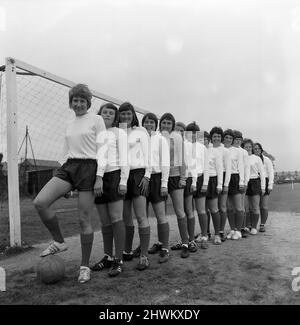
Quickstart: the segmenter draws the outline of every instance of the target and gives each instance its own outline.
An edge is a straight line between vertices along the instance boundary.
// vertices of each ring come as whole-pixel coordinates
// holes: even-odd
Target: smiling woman
[[[102,178],[103,172],[100,168],[99,161],[97,166],[98,151],[97,144],[97,139],[100,133],[105,130],[105,126],[102,117],[88,114],[88,111],[91,106],[92,93],[86,85],[82,84],[78,84],[70,89],[69,94],[69,105],[75,114],[75,119],[71,121],[67,124],[65,136],[64,147],[63,164],[56,172],[54,176],[43,188],[34,200],[34,204],[42,221],[52,235],[53,241],[41,254],[41,257],[58,253],[67,250],[67,247],[62,236],[56,215],[50,208],[53,203],[71,190],[78,190],[78,201],[79,219],[81,231],[80,237],[81,241],[82,258],[78,281],[82,283],[89,281],[90,277],[89,260],[93,242],[93,231],[91,222],[94,194],[100,196],[103,184]]]

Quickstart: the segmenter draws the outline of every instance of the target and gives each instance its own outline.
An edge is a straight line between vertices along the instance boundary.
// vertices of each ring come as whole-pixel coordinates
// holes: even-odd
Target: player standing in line
[[[274,178],[274,170],[272,162],[267,156],[263,155],[264,150],[263,149],[260,143],[255,143],[254,146],[254,153],[260,157],[263,163],[265,172],[266,179],[266,183],[265,194],[260,196],[260,207],[261,221],[259,229],[260,232],[265,232],[265,224],[267,220],[268,216],[268,204],[269,196],[273,188]]]
[[[228,209],[228,219],[231,230],[227,236],[227,239],[239,240],[242,236],[241,231],[242,225],[244,218],[244,214],[242,204],[242,194],[240,193],[244,191],[244,159],[242,150],[232,145],[234,139],[234,135],[233,130],[229,129],[224,132],[224,143],[225,147],[229,149],[230,153],[231,161],[231,175],[228,192],[228,198],[227,202],[231,209]],[[233,212],[229,211],[233,208]]]
[[[211,218],[211,214],[207,206],[207,202],[206,203],[207,224],[207,236],[209,241],[211,239],[210,224]],[[204,143],[203,143],[206,148],[207,149],[211,147],[212,145],[210,142],[210,136],[208,132],[206,131],[204,131]],[[195,242],[197,243],[201,243],[202,241],[201,233],[200,233],[195,236]],[[207,151],[206,154],[207,156]]]
[[[159,263],[164,263],[168,261],[169,255],[169,225],[165,210],[165,206],[168,195],[168,183],[170,164],[170,160],[169,149],[167,141],[157,130],[158,120],[155,114],[151,113],[146,113],[142,120],[142,124],[148,132],[151,140],[150,145],[151,154],[150,157],[150,165],[152,166],[152,170],[149,187],[149,194],[147,198],[147,202],[151,202],[157,221],[157,225],[158,243],[156,243],[148,250],[149,254],[159,253]]]
[[[250,216],[249,209],[248,207],[246,212],[246,205],[248,206],[248,200],[245,195],[246,193],[247,187],[249,180],[250,171],[249,158],[248,152],[241,147],[243,140],[243,136],[241,132],[237,130],[233,131],[234,136],[233,145],[234,147],[239,148],[243,155],[244,171],[244,187],[241,191],[241,201],[243,213],[244,214],[243,219],[242,225],[241,232],[243,238],[246,238],[249,231],[247,227],[246,226],[246,220],[250,220]],[[234,215],[234,212],[231,207],[231,209],[228,213],[228,217],[230,213],[230,215]]]
[[[124,199],[127,189],[127,182],[129,174],[129,169],[127,161],[127,136],[126,132],[118,127],[118,108],[109,102],[101,106],[98,114],[103,118],[107,129],[103,134],[100,140],[101,146],[100,150],[101,154],[105,159],[101,160],[101,166],[98,167],[103,177],[103,187],[101,196],[95,197],[95,202],[100,220],[103,239],[104,257],[91,268],[94,271],[99,271],[110,268],[108,274],[113,277],[118,275],[123,271],[122,267],[123,263],[122,258],[125,240],[125,228],[123,218],[123,207]],[[113,258],[113,240],[115,243],[115,258]]]
[[[175,123],[175,127],[174,131],[179,132],[181,135],[184,140],[184,134],[186,127],[184,123],[182,122],[177,122]]]
[[[208,149],[209,178],[208,184],[204,183],[204,185],[208,185],[206,196],[207,204],[209,210],[210,210],[212,217],[215,233],[214,244],[219,245],[221,244],[220,231],[221,219],[220,214],[218,208],[218,195],[222,192],[223,186],[223,162],[222,153],[218,147],[220,146],[223,136],[223,130],[219,127],[215,127],[210,131],[210,135],[213,146]]]
[[[251,139],[245,139],[242,145],[244,149],[248,152],[250,169],[250,177],[247,188],[246,195],[248,199],[249,203],[250,219],[250,224],[246,225],[251,227],[251,231],[250,229],[250,234],[255,235],[257,234],[257,225],[259,220],[260,208],[259,204],[261,195],[264,195],[265,189],[265,175],[263,163],[259,157],[253,153],[253,149],[254,145]]]
[[[175,213],[177,217],[178,226],[181,240],[178,244],[171,247],[172,250],[177,250],[181,249],[181,257],[186,259],[189,255],[189,251],[188,247],[189,239],[187,225],[187,220],[184,211],[184,188],[186,184],[186,176],[185,178],[186,168],[183,155],[184,153],[183,141],[182,137],[178,132],[174,131],[175,125],[175,117],[170,113],[165,113],[161,118],[159,124],[159,129],[163,136],[165,136],[168,142],[170,150],[170,171],[168,183],[168,191],[171,197]]]
[[[100,171],[97,167],[97,159],[99,166],[101,158],[98,154],[99,145],[97,144],[97,140],[100,133],[105,130],[105,125],[102,117],[87,112],[91,106],[92,93],[86,85],[78,84],[70,89],[69,94],[69,105],[75,114],[75,118],[69,122],[66,128],[62,162],[64,162],[57,171],[54,176],[43,188],[34,200],[34,205],[38,212],[42,221],[52,235],[54,241],[41,254],[42,257],[52,254],[55,254],[66,250],[67,248],[60,230],[57,217],[50,207],[55,201],[70,191],[76,189],[78,190],[78,198],[79,220],[81,231],[80,237],[82,256],[78,280],[81,284],[90,280],[90,274],[89,261],[92,248],[94,234],[91,222],[92,213],[94,205],[94,195],[100,195],[102,191],[102,179]]]
[[[146,196],[147,198],[151,172],[151,167],[149,164],[149,146],[150,140],[148,132],[146,131],[144,127],[139,127],[139,122],[132,104],[128,102],[124,102],[119,108],[119,122],[127,126],[128,148],[128,158],[130,170],[127,186],[127,191],[125,196],[123,216],[125,227],[125,249],[123,253],[123,261],[129,261],[133,259],[132,245],[134,234],[134,225],[132,211],[132,204],[138,222],[140,243],[140,254],[139,261],[136,268],[141,271],[147,269],[150,264],[148,258],[148,252],[150,237],[150,225],[147,217]]]
[[[207,221],[208,217],[206,211],[206,197],[207,185],[203,185],[203,183],[208,184],[209,178],[209,174],[208,159],[207,150],[204,144],[200,143],[200,129],[198,125],[194,122],[188,125],[185,132],[190,132],[192,137],[192,143],[194,152],[192,156],[192,164],[195,163],[195,177],[193,177],[193,181],[196,186],[196,191],[194,191],[193,196],[200,226],[201,232],[198,240],[201,242],[201,249],[208,249]]]
[[[185,127],[185,131],[183,135],[184,155],[185,163],[186,167],[186,185],[184,189],[184,211],[187,217],[187,226],[189,237],[189,242],[188,247],[190,252],[196,252],[197,248],[195,240],[195,222],[194,209],[193,194],[197,188],[197,175],[195,155],[195,146],[193,142],[193,133],[190,127],[187,131]]]
[[[229,148],[231,146],[233,137],[232,134],[232,130],[228,129],[223,135],[222,141],[217,148],[221,151],[222,158],[223,164],[223,187],[222,191],[219,195],[218,200],[218,206],[221,219],[220,224],[220,237],[222,242],[226,241],[226,237],[224,234],[225,225],[227,220],[227,204],[228,192],[229,184],[231,176],[232,163]]]

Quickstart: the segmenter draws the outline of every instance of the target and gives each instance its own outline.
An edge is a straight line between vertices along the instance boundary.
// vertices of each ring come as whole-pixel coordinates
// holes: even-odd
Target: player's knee
[[[33,202],[33,204],[36,210],[40,212],[41,211],[45,210],[47,208],[47,204],[38,198],[35,198]]]
[[[119,213],[114,213],[110,214],[111,223],[115,223],[121,221],[122,219],[122,215]]]
[[[81,233],[85,234],[93,232],[92,226],[90,222],[87,220],[80,218],[79,220],[80,230],[81,228]]]
[[[194,217],[193,212],[191,209],[185,209],[185,213],[188,218],[193,218]]]
[[[252,208],[251,211],[253,214],[259,214],[260,213],[260,209],[256,207],[254,208]]]
[[[167,217],[165,216],[158,216],[157,219],[157,223],[159,224],[163,224],[168,222]]]
[[[137,217],[138,224],[139,228],[144,228],[149,226],[149,221],[147,217],[143,218],[145,217]]]
[[[223,206],[219,208],[219,211],[223,213],[226,213],[227,211],[226,207]]]

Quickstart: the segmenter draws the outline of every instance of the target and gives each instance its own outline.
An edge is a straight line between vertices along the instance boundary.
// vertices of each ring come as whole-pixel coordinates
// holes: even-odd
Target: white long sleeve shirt
[[[227,148],[222,144],[222,145],[216,148],[217,149],[221,152],[222,158],[223,172],[225,172],[225,175],[224,186],[228,187],[229,185],[230,180],[231,176],[231,165],[232,163],[230,154],[230,150]]]
[[[252,154],[247,156],[250,158],[249,159],[250,171],[250,179],[254,179],[259,178],[261,179],[261,189],[264,190],[265,190],[265,181],[266,183],[265,177],[265,173],[263,164],[261,158],[256,155]]]
[[[211,147],[207,149],[208,156],[208,160],[209,176],[212,177],[217,176],[217,188],[221,190],[222,190],[223,186],[223,163],[222,152],[217,148]],[[204,182],[203,185],[208,185],[208,183]]]
[[[239,148],[232,146],[229,149],[231,153],[231,174],[239,174],[239,184],[240,186],[244,186],[245,171],[244,162],[243,152]]]
[[[274,170],[272,162],[267,156],[263,156],[264,161],[264,165],[265,175],[268,179],[269,177],[268,189],[271,190],[273,189],[274,179]]]
[[[132,127],[134,128],[129,128],[124,131],[128,130],[127,131],[128,141],[128,159],[129,165],[131,170],[142,168],[145,168],[145,177],[150,178],[152,169],[150,165],[150,137],[148,133],[144,127]]]
[[[250,178],[250,170],[249,157],[248,153],[244,148],[240,147],[239,148],[243,154],[244,160],[244,184],[246,187],[248,183]]]
[[[102,117],[91,112],[88,112],[87,114],[80,116],[75,116],[67,125],[65,133],[65,139],[63,147],[62,159],[60,161],[61,164],[65,162],[68,158],[87,159],[96,159],[99,167],[100,162],[98,159],[97,153],[99,149],[99,144],[97,144],[97,138],[101,131],[104,131],[106,128]],[[97,175],[100,175],[101,171],[97,168]]]
[[[97,141],[100,145],[100,149],[98,151],[98,159],[100,166],[97,167],[102,177],[104,173],[111,172],[120,169],[121,171],[121,176],[120,185],[124,185],[126,186],[129,174],[128,156],[128,148],[127,135],[125,131],[117,127],[113,127],[101,132],[98,137]]]
[[[184,157],[186,162],[187,169],[186,172],[186,177],[192,177],[192,185],[196,186],[198,176],[203,174],[204,179],[204,183],[208,184],[209,178],[209,173],[208,158],[207,149],[202,143],[198,142],[193,142],[185,141],[185,153]]]
[[[170,150],[166,138],[159,133],[160,132],[154,132],[156,133],[152,133],[150,138],[151,140],[150,145],[151,143],[151,148],[150,165],[152,168],[152,174],[158,173],[162,173],[161,186],[162,187],[167,187],[168,185],[168,181],[170,169]]]
[[[186,168],[184,156],[184,148],[182,135],[175,131],[174,131],[169,134],[168,132],[163,131],[162,134],[166,139],[168,143],[170,150],[170,172],[169,176],[171,177],[178,176],[185,178],[186,170]]]

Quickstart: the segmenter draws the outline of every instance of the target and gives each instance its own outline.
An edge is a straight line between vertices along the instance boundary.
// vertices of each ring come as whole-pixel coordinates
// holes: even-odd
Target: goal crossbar
[[[37,76],[67,87],[73,87],[76,83],[26,63],[11,57],[6,57],[5,66],[1,66],[1,71],[4,71],[6,76],[6,106],[7,140],[6,144],[7,150],[7,169],[8,191],[9,220],[10,230],[10,246],[21,246],[21,217],[20,200],[18,170],[18,165],[19,161],[18,156],[18,98],[17,75],[19,74],[25,76]],[[124,102],[116,98],[106,95],[94,90],[91,90],[94,97],[107,102],[110,102],[119,106]],[[135,106],[134,105],[136,111],[141,114],[145,115],[148,111]]]

